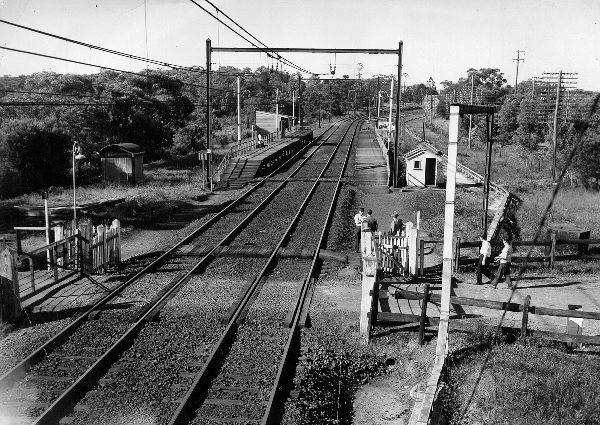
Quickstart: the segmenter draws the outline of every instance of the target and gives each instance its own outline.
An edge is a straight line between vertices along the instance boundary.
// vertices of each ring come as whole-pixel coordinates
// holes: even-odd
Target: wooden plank
[[[380,322],[405,323],[414,323],[412,322],[418,323],[421,317],[420,315],[416,315],[400,313],[378,312],[377,315],[377,321]]]

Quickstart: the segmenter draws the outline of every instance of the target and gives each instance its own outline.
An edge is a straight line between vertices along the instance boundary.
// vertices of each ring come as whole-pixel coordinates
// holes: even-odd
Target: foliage
[[[0,128],[0,143],[1,149],[5,154],[11,167],[18,173],[23,190],[30,191],[55,185],[59,185],[68,182],[68,171],[70,167],[70,156],[71,140],[69,136],[45,122],[18,119],[8,122]]]

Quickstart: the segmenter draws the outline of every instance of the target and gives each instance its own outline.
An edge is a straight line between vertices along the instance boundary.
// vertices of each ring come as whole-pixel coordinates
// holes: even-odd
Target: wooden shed
[[[281,114],[276,115],[274,112],[258,111],[257,109],[256,114],[256,125],[260,130],[268,132],[273,134],[277,129],[277,132],[281,132],[281,131],[291,127],[293,124],[293,117],[287,115]],[[276,118],[278,118],[278,126],[276,126]]]
[[[111,144],[100,150],[103,182],[108,183],[114,183],[122,185],[134,185],[143,183],[144,179],[143,172],[143,158],[144,150],[138,145],[132,143]]]

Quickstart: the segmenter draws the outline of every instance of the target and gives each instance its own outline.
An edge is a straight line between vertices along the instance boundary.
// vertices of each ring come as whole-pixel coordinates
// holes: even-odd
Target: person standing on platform
[[[500,264],[497,270],[496,275],[491,284],[495,289],[500,279],[504,276],[507,284],[508,289],[513,287],[510,275],[511,258],[513,251],[510,241],[507,237],[503,237],[502,239],[504,246],[502,251],[498,257]]]
[[[373,217],[371,208],[367,211],[367,215],[365,219],[365,223],[367,224],[367,229],[372,232],[374,232],[378,231],[378,224],[377,220]]]
[[[360,253],[361,245],[361,238],[362,224],[365,219],[364,210],[364,208],[360,208],[357,214],[356,213],[354,217],[355,229],[355,251],[356,253]]]
[[[477,266],[476,277],[478,285],[482,285],[482,274],[488,276],[488,271],[491,254],[491,244],[487,239],[487,235],[484,233],[479,239],[481,244]]]
[[[398,214],[395,210],[392,216],[392,220],[390,224],[390,232],[391,234],[396,236],[400,236],[402,232],[404,227],[402,219],[400,219]]]

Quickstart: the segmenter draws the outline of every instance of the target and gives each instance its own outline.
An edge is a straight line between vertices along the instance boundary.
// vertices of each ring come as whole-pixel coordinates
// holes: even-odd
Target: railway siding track
[[[78,397],[99,381],[99,388],[110,386],[114,379],[110,375],[118,375],[132,366],[121,365],[117,367],[112,366],[123,351],[135,344],[133,336],[143,331],[151,331],[150,327],[144,328],[147,316],[155,313],[152,308],[140,313],[154,295],[164,289],[165,278],[184,288],[200,267],[194,258],[173,257],[178,248],[192,241],[203,231],[221,219],[225,214],[257,191],[261,184],[211,219],[207,224],[174,246],[154,262],[113,291],[99,303],[87,311],[74,322],[79,321],[69,334],[64,335],[41,348],[43,355],[34,354],[0,378],[0,385],[6,390],[19,381],[18,387],[3,394],[3,406],[14,407],[19,417],[14,418],[28,423],[37,416],[33,423],[57,423],[74,404]],[[132,308],[100,316],[99,320],[86,322],[93,312],[102,309],[117,296],[123,297],[127,291],[134,293],[139,292],[133,299]],[[195,349],[194,354],[203,353],[199,358],[189,364],[191,369],[198,368],[214,341],[207,341],[203,347]],[[89,413],[88,405],[77,406],[75,415]],[[170,271],[162,274],[159,280],[151,271],[162,270],[161,266]],[[182,310],[178,308],[174,317],[182,321]],[[127,335],[118,336],[133,322]],[[173,382],[171,390],[175,390],[183,383]],[[188,271],[183,278],[177,269]],[[90,397],[96,397],[99,391],[90,392]],[[161,297],[154,296],[153,302],[160,302]],[[100,355],[109,345],[112,350]],[[188,310],[193,308],[193,303],[186,306]],[[67,386],[67,391],[56,397]],[[253,264],[248,268],[255,269],[257,264]],[[239,214],[248,214],[246,209]],[[130,299],[132,294],[128,293],[126,298]],[[162,302],[161,309],[168,303]],[[165,316],[173,313],[172,308]],[[172,296],[166,291],[164,296]],[[154,362],[160,364],[158,357]],[[165,350],[156,350],[160,354]],[[81,375],[81,369],[87,370]],[[46,356],[46,361],[40,362]],[[189,379],[189,375],[182,378]]]

